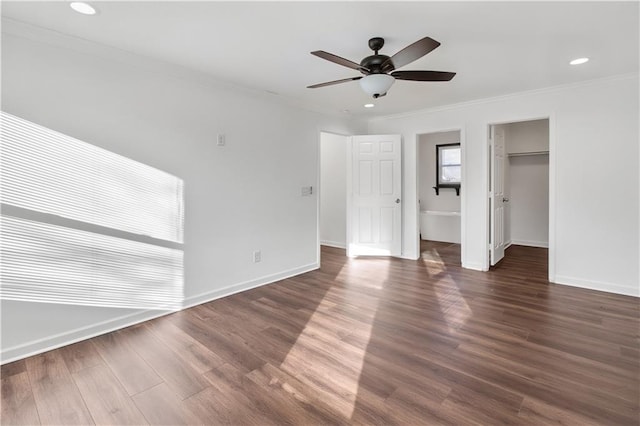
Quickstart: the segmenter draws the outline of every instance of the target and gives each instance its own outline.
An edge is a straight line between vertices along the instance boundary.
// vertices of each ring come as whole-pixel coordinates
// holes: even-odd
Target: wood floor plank
[[[188,334],[168,321],[153,321],[145,324],[154,334],[158,338],[177,352],[179,357],[193,367],[197,372],[202,373],[225,364],[225,361]]]
[[[59,351],[68,368],[71,373],[75,373],[83,369],[93,367],[99,365],[104,364],[104,360],[101,358],[91,340],[86,340],[67,346],[60,348]]]
[[[2,420],[15,418],[15,423],[111,423],[268,425],[273,424],[454,425],[483,424],[638,425],[640,421],[640,312],[636,298],[552,284],[547,281],[547,249],[511,246],[504,259],[487,273],[460,268],[460,245],[422,241],[422,259],[346,258],[345,250],[323,247],[321,269],[214,301],[56,351],[3,366]],[[86,408],[73,380],[77,382],[90,410]]]
[[[280,369],[270,364],[265,364],[262,368],[254,370],[246,375],[248,379],[263,387],[265,391],[282,393],[294,399],[308,411],[309,411],[316,417],[322,419],[321,424],[346,424],[349,419],[344,416],[340,416],[336,411],[335,406],[328,401],[323,401],[314,389]]]
[[[570,410],[563,409],[553,405],[552,403],[545,403],[534,398],[526,397],[523,402],[518,415],[519,423],[530,425],[552,424],[567,425],[572,425],[576,424],[588,426],[591,425],[595,426],[603,424],[601,422]]]
[[[27,371],[26,367],[26,363],[24,359],[2,365],[0,371],[0,378],[7,378],[13,375],[22,373]]]
[[[219,368],[212,370],[205,375],[214,387],[221,389],[231,389],[246,398],[255,413],[256,419],[262,419],[265,423],[278,424],[327,424],[330,417],[321,416],[319,411],[309,410],[304,406],[293,400],[287,395],[277,392],[265,392],[265,389],[250,379],[241,371],[229,364],[225,364]]]
[[[146,420],[132,401],[124,388],[106,365],[103,363],[96,366],[82,369],[72,375],[97,426],[98,425],[138,425],[147,424]]]
[[[51,351],[26,359],[28,373],[41,424],[60,425],[58,424],[81,425],[95,424],[78,389],[69,372],[59,352]]]
[[[118,332],[126,338],[128,343],[146,363],[152,367],[155,371],[180,398],[184,399],[208,387],[208,382],[190,364],[183,361],[171,348],[160,341],[148,328],[143,325],[138,325]]]
[[[0,407],[0,424],[7,425],[39,425],[40,422],[27,371],[24,371],[19,373],[6,376],[1,378]]]
[[[91,339],[97,350],[127,391],[129,395],[134,395],[163,382],[163,381],[149,365],[138,355],[121,334],[114,332]]]
[[[170,390],[166,383],[162,383],[147,390],[134,395],[132,399],[151,425],[186,425],[211,424],[206,418],[199,418],[192,413],[178,396],[174,392]]]

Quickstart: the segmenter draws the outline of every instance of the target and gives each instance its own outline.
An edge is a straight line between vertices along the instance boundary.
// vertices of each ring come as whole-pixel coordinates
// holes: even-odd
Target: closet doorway
[[[504,256],[509,257],[510,246],[523,246],[547,249],[549,245],[549,119],[534,120],[490,125],[489,132],[490,147],[489,152],[490,174],[489,190],[490,206],[489,222],[490,236],[490,265],[495,266]]]

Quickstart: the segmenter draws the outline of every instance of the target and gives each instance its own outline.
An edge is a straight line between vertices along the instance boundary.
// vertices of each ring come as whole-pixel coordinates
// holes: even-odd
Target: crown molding
[[[502,95],[487,98],[483,98],[451,104],[415,110],[408,112],[372,117],[367,122],[375,122],[387,120],[392,120],[411,117],[419,115],[445,111],[508,100],[526,96],[532,96],[544,94],[549,94],[572,89],[591,86],[609,82],[625,80],[638,80],[640,76],[638,72],[633,72],[577,82],[570,83],[523,91]]]
[[[286,107],[293,108],[345,120],[361,120],[362,118],[343,113],[324,107],[304,102],[269,91],[240,85],[216,78],[212,75],[176,64],[141,55],[86,39],[74,36],[6,17],[1,17],[1,24],[2,34],[22,38],[34,42],[44,44],[109,61],[116,62],[152,73],[188,81],[217,90],[230,91],[242,94],[249,97],[275,103]]]

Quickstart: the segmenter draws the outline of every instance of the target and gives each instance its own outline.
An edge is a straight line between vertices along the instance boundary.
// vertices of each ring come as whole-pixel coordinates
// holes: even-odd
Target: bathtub
[[[420,212],[420,229],[421,239],[425,240],[446,242],[455,243],[460,243],[461,227],[461,221],[460,212],[454,211],[442,211],[424,210]]]

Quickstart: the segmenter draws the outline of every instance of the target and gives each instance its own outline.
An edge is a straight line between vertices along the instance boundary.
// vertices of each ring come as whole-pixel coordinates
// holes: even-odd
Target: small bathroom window
[[[446,144],[436,145],[436,165],[437,177],[435,190],[438,195],[440,188],[452,188],[456,189],[456,193],[459,195],[461,180],[461,152],[460,143],[455,143],[453,144]]]

